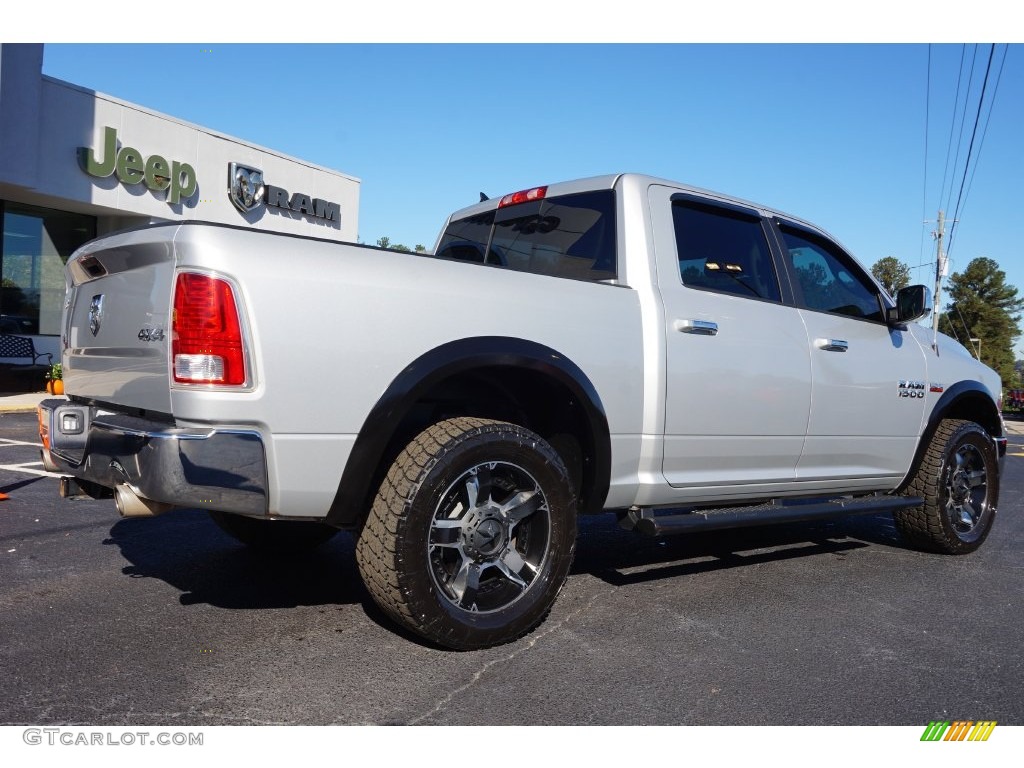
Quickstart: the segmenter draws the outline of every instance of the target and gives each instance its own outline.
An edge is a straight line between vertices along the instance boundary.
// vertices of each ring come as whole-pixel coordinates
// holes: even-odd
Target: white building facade
[[[3,43],[0,47],[0,222],[3,248],[0,267],[0,333],[32,337],[38,352],[49,352],[59,361],[59,331],[64,292],[64,265],[74,249],[98,235],[158,221],[197,220],[352,242],[357,239],[360,180],[109,96],[42,75],[43,45]]]

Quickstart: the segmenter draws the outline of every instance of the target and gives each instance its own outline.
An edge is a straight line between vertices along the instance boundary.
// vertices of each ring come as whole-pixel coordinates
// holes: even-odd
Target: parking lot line
[[[0,471],[9,471],[56,478],[63,477],[58,473],[53,473],[43,470],[30,468],[36,466],[42,466],[42,461],[37,462],[29,462],[18,464],[14,464],[0,465]]]
[[[0,438],[0,447],[8,446],[29,446],[38,448],[42,447],[41,444],[32,442],[14,440],[5,438]]]

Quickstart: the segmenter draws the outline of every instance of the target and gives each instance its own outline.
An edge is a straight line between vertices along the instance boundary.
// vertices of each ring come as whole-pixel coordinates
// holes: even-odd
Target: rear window
[[[549,198],[511,206],[454,221],[449,224],[436,252],[438,257],[495,265],[515,270],[588,281],[616,279],[615,195],[611,189]]]

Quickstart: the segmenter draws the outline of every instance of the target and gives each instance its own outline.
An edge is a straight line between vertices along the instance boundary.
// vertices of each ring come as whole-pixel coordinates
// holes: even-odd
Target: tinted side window
[[[780,229],[804,304],[810,309],[880,322],[884,320],[877,292],[873,284],[867,281],[846,255],[832,243],[802,231],[782,226]]]
[[[435,255],[439,257],[493,264],[520,271],[593,281],[616,278],[615,196],[612,189],[571,195],[565,195],[511,206],[450,222]]]
[[[748,297],[779,301],[781,297],[778,280],[766,238],[759,219],[726,209],[684,202],[675,202],[672,207],[681,280],[687,286]]]
[[[485,256],[495,213],[491,211],[482,214],[451,222],[447,228],[436,255],[457,260],[500,265],[504,263],[500,256],[493,249]]]

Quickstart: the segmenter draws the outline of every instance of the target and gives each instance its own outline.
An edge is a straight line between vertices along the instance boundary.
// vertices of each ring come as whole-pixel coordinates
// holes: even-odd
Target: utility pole
[[[937,337],[940,309],[941,282],[947,271],[947,260],[943,249],[944,229],[945,222],[944,213],[940,208],[938,215],[938,227],[934,235],[936,242],[936,269],[933,311],[933,346],[937,346]]]

